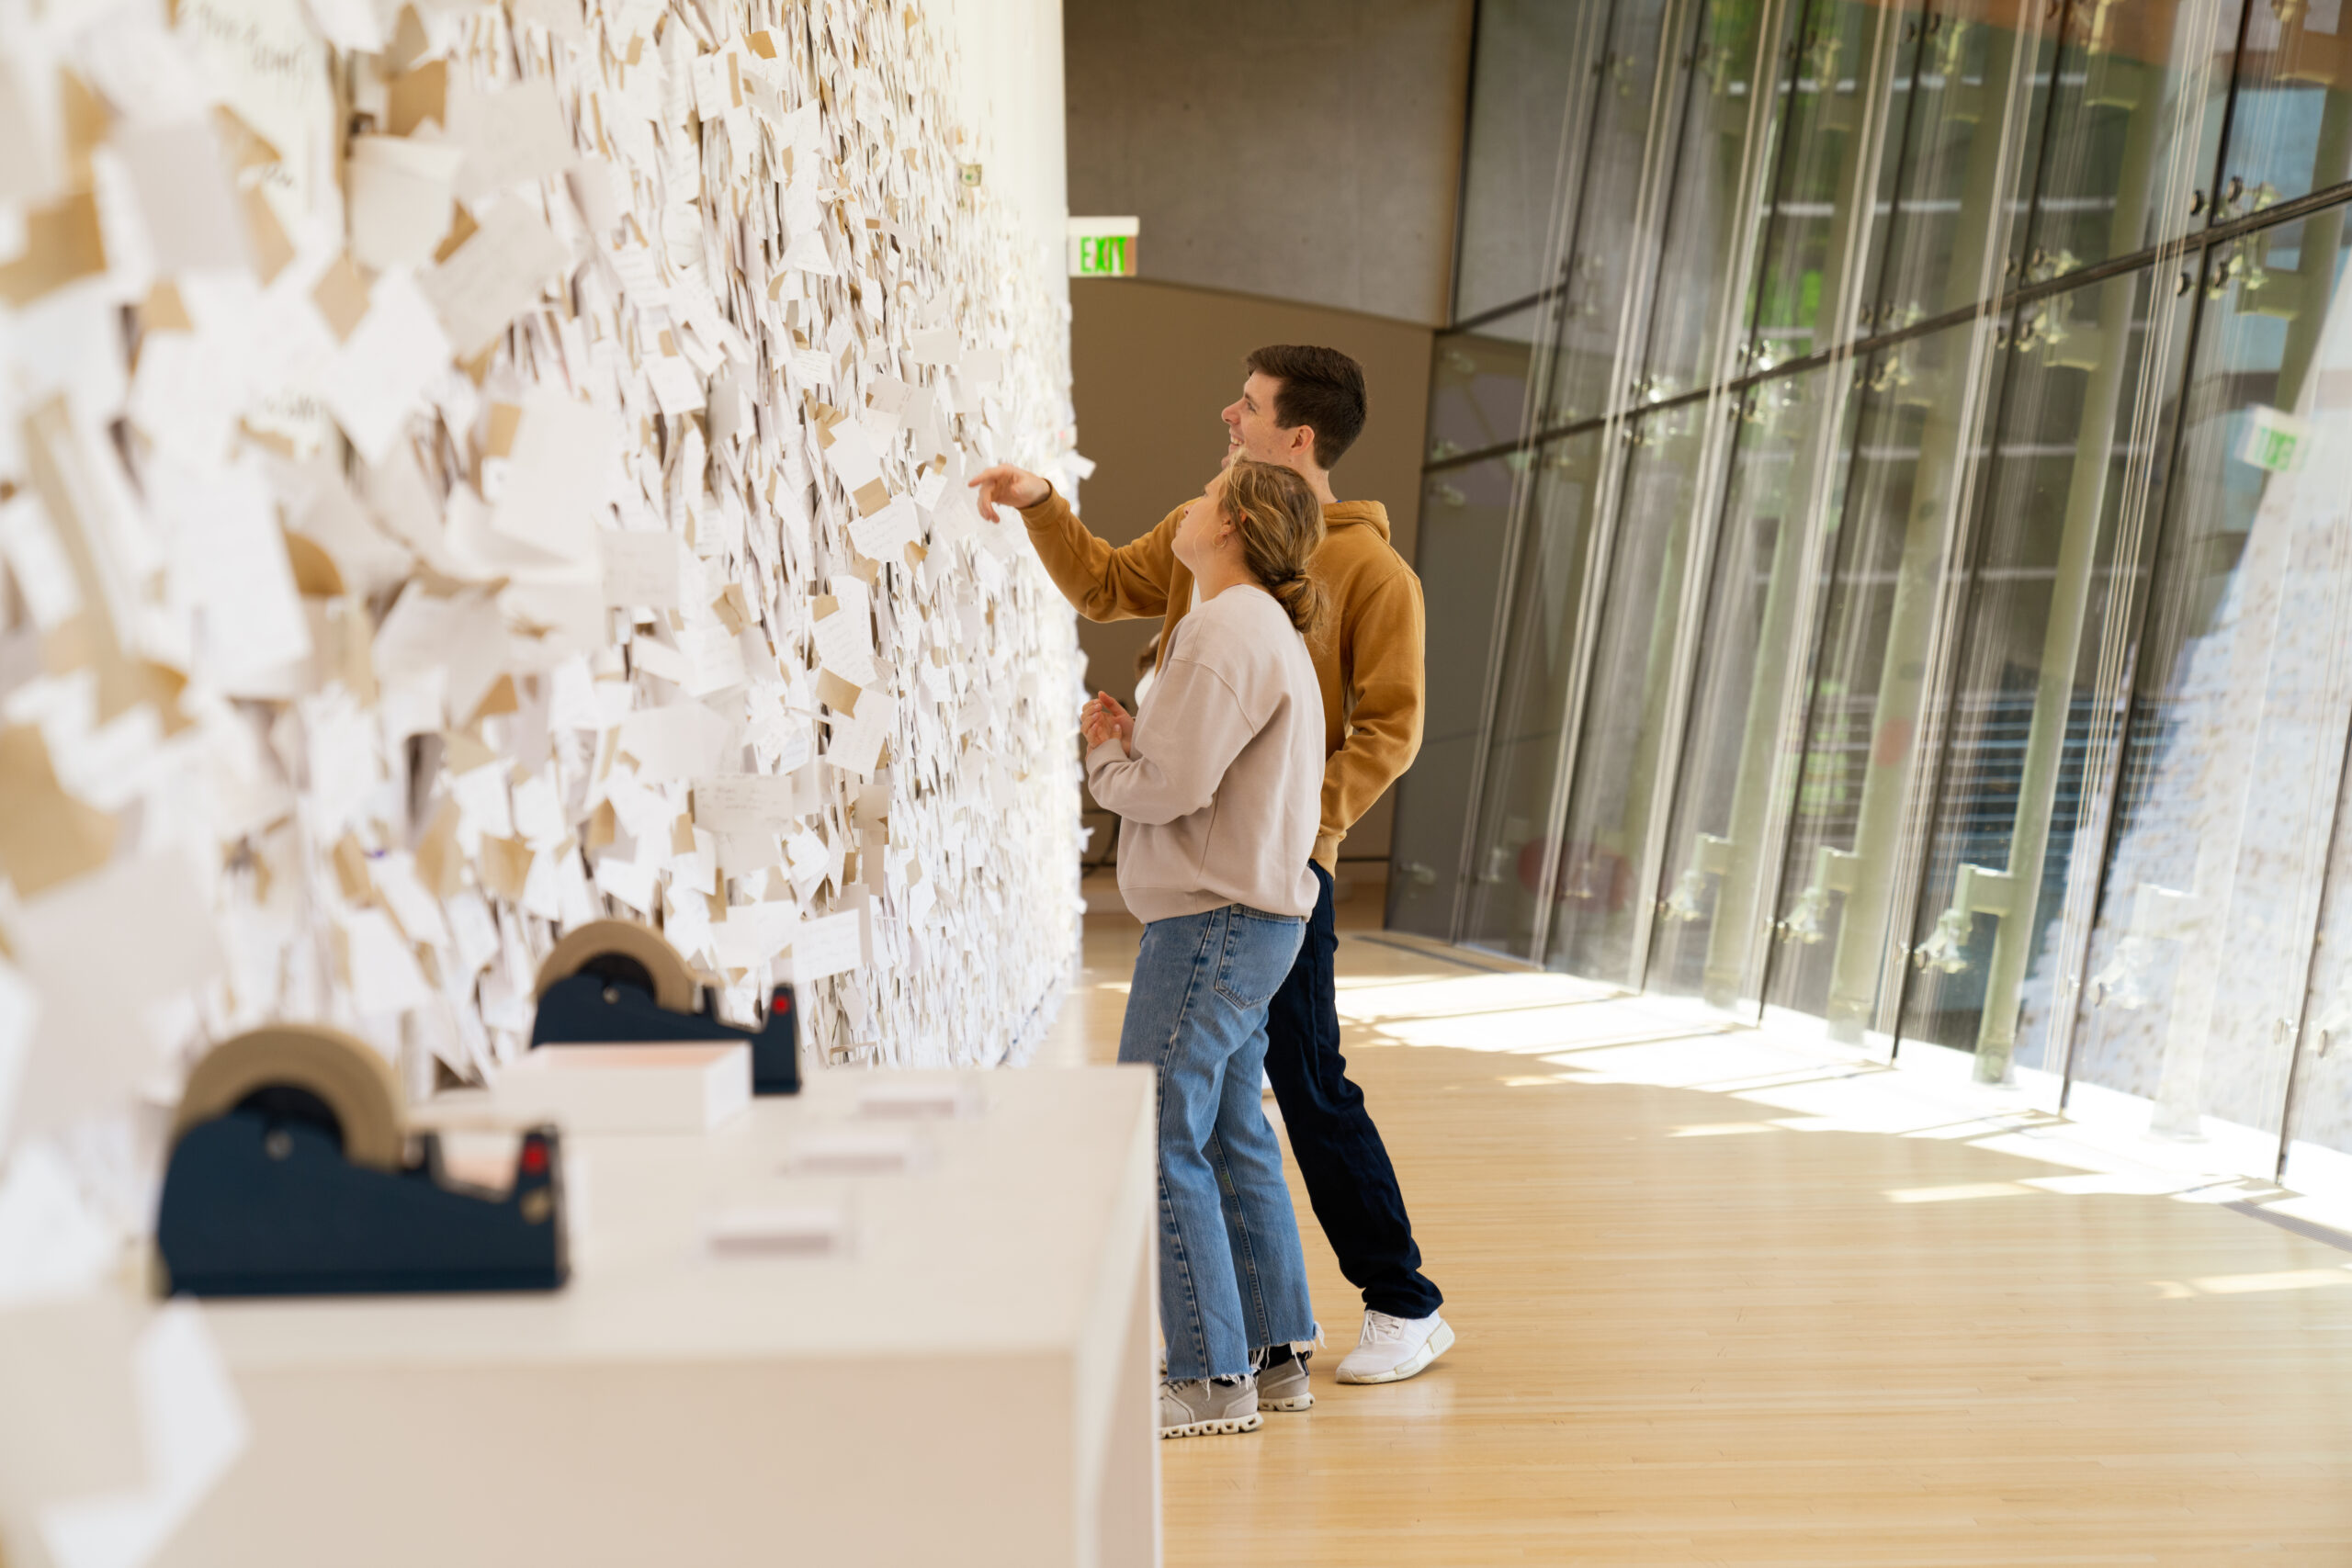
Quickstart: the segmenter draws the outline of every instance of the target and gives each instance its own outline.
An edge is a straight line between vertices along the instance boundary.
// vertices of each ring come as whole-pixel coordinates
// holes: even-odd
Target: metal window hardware
[[[1945,974],[1959,974],[1970,967],[1965,948],[1973,934],[1975,916],[1988,914],[2007,920],[2020,912],[2019,906],[2030,901],[2030,893],[2015,874],[1965,863],[1959,869],[1951,903],[1939,917],[1932,935],[1913,953],[1914,966],[1922,970],[1931,966]]]
[[[1703,832],[1697,835],[1691,858],[1670,894],[1657,902],[1658,918],[1682,923],[1693,922],[1706,916],[1707,877],[1725,874],[1732,863],[1734,844],[1728,838]]]

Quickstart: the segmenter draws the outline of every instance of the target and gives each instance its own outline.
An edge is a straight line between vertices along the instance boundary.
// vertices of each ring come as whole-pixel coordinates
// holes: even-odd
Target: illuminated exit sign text
[[[1071,218],[1069,221],[1069,275],[1074,277],[1124,277],[1136,276],[1139,220],[1134,217],[1118,218]]]

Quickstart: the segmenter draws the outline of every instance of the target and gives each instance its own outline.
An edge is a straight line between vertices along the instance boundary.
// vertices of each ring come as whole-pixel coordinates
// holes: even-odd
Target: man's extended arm
[[[1114,548],[1091,533],[1046,480],[1007,464],[988,468],[971,481],[983,516],[995,523],[998,504],[1019,508],[1033,544],[1050,579],[1083,616],[1098,622],[1164,615],[1177,566],[1172,548],[1173,534],[1185,508],[1174,509],[1153,530],[1128,545]]]
[[[1321,799],[1320,827],[1314,859],[1333,870],[1340,840],[1415,759],[1422,739],[1424,694],[1424,611],[1419,583],[1409,571],[1399,570],[1367,597],[1341,634],[1351,638],[1354,705],[1346,717],[1342,744],[1328,757]]]
[[[1171,539],[1184,508],[1175,509],[1152,530],[1128,545],[1114,547],[1091,533],[1058,492],[1050,490],[1044,500],[1020,513],[1040,561],[1057,588],[1086,618],[1098,622],[1164,615],[1175,566]]]

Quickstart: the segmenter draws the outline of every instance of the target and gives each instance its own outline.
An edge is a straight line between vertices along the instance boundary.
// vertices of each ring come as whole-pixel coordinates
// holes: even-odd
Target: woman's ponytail
[[[1307,566],[1325,536],[1321,508],[1306,479],[1288,468],[1250,459],[1237,459],[1227,471],[1223,491],[1223,513],[1238,530],[1249,571],[1283,608],[1295,628],[1310,639],[1320,633],[1329,615],[1329,595],[1309,573]]]
[[[1304,570],[1300,570],[1283,581],[1267,585],[1268,591],[1283,607],[1296,629],[1311,638],[1319,633],[1328,619],[1330,597],[1324,586]]]

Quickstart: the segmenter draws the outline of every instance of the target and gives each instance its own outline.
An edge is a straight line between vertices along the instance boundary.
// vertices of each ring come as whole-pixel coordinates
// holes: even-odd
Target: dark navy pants
[[[1317,863],[1318,896],[1295,964],[1268,1008],[1266,1065],[1291,1146],[1317,1215],[1345,1277],[1362,1291],[1366,1306],[1398,1317],[1419,1318],[1438,1311],[1442,1293],[1420,1270],[1420,1258],[1395,1171],[1360,1090],[1346,1076],[1335,997],[1336,935],[1332,877]]]

